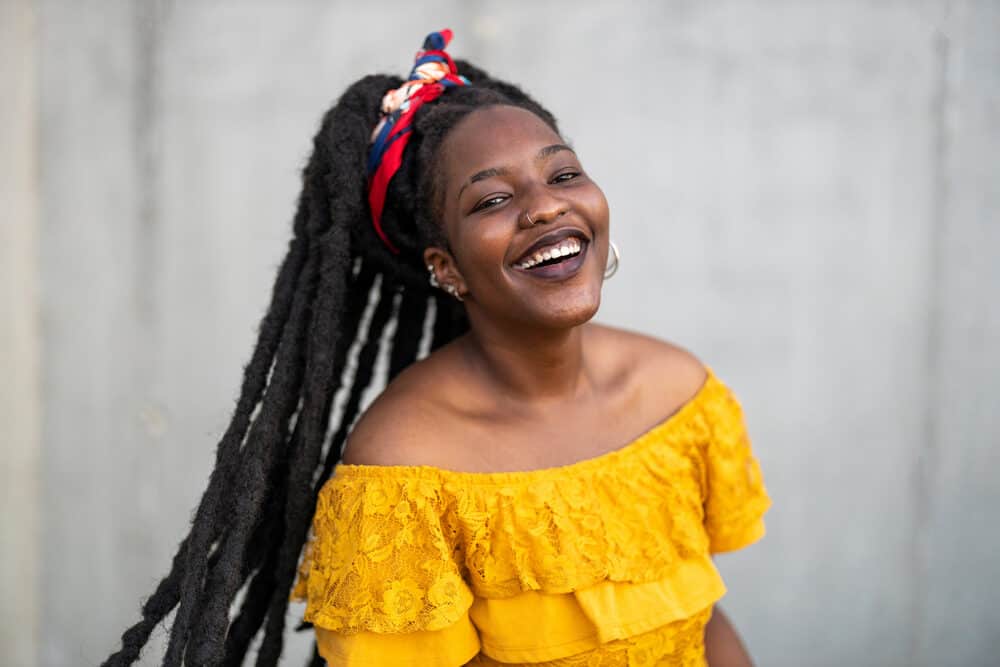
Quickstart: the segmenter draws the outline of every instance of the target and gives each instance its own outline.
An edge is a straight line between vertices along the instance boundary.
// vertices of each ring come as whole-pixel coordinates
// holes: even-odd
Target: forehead
[[[506,106],[495,106],[473,112],[457,124],[443,141],[442,152],[444,174],[450,186],[469,177],[475,171],[486,168],[509,166],[523,160],[527,156],[534,157],[540,148],[563,141],[558,134],[536,115],[524,109]]]

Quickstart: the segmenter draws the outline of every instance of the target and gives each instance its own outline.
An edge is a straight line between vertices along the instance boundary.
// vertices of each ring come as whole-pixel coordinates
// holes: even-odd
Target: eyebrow
[[[463,191],[470,185],[480,181],[498,176],[504,176],[509,174],[509,169],[502,167],[494,167],[475,172],[469,179],[459,190],[457,197],[460,198]],[[541,160],[562,151],[569,151],[575,153],[570,146],[563,144],[553,144],[544,147],[536,154],[535,160]]]
[[[542,148],[536,156],[536,161],[562,151],[569,151],[575,153],[570,146],[563,144],[554,144]]]

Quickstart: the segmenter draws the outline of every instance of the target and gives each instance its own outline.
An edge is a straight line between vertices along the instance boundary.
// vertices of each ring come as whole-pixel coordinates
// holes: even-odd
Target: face
[[[608,249],[608,204],[600,188],[588,177],[577,156],[551,128],[531,112],[514,107],[496,106],[473,112],[452,129],[441,145],[437,168],[442,170],[439,196],[442,223],[451,251],[434,247],[425,250],[426,263],[433,265],[441,284],[454,284],[463,296],[472,325],[485,321],[565,329],[588,321],[598,309]]]

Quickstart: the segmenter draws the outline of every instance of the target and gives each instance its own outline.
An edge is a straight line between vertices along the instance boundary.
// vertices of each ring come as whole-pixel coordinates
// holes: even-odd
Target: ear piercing
[[[436,273],[432,264],[427,264],[426,267],[429,274],[429,282],[432,287],[440,288],[459,301],[465,301],[455,285],[451,284],[442,285],[438,279]]]
[[[431,286],[436,288],[441,286],[437,278],[436,273],[432,264],[427,264],[426,267],[429,273],[429,282]]]

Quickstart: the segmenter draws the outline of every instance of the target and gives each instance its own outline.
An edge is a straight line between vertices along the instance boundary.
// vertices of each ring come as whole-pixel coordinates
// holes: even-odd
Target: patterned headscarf
[[[401,87],[389,91],[383,98],[381,108],[382,117],[373,132],[367,167],[369,200],[374,228],[381,240],[392,253],[398,254],[399,250],[390,241],[382,228],[381,221],[388,184],[401,165],[403,151],[411,135],[411,124],[415,113],[420,106],[439,97],[447,87],[469,85],[469,81],[458,73],[453,60],[445,50],[453,35],[449,28],[427,35],[421,50],[416,53],[414,66],[408,80]]]

